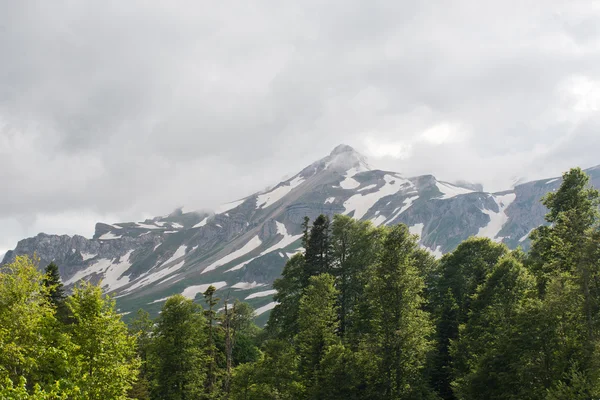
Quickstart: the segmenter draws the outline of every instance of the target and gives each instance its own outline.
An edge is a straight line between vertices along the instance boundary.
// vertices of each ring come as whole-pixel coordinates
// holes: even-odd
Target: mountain
[[[165,217],[158,217],[141,222],[97,223],[93,238],[39,234],[32,238],[21,240],[15,249],[6,253],[2,263],[10,262],[16,255],[37,253],[43,266],[54,260],[59,266],[65,285],[70,286],[82,279],[101,280],[106,291],[117,297],[118,306],[123,313],[133,312],[142,307],[156,314],[167,297],[178,292],[191,298],[200,298],[210,283],[218,288],[220,297],[238,298],[250,302],[257,310],[257,315],[264,320],[273,306],[271,283],[279,276],[286,261],[300,249],[303,217],[315,218],[320,214],[345,214],[381,225],[407,224],[412,233],[420,235],[420,244],[438,256],[453,250],[460,242],[473,235],[488,237],[514,248],[520,245],[527,248],[530,230],[544,222],[545,207],[539,201],[544,194],[559,187],[562,179],[554,178],[519,184],[510,190],[494,193],[483,192],[480,185],[464,182],[451,183],[440,181],[431,175],[405,177],[400,174],[371,168],[364,157],[349,146],[340,145],[324,158],[310,165],[292,177],[269,189],[224,205],[214,212],[184,212],[180,209]],[[600,188],[600,167],[588,169],[593,185]]]

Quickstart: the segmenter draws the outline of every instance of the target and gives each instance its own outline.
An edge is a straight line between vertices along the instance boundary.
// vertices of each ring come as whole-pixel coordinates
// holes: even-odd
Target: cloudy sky
[[[206,208],[253,193],[329,153],[336,144],[347,143],[368,157],[373,166],[412,175],[431,173],[442,179],[482,182],[487,190],[507,189],[516,178],[552,177],[571,166],[589,167],[600,163],[600,1],[509,0],[501,1],[461,0],[389,1],[369,0],[215,2],[211,1],[31,1],[0,1],[0,252],[15,246],[18,239],[41,232],[92,234],[95,221],[130,221],[167,213],[181,204],[191,209]]]

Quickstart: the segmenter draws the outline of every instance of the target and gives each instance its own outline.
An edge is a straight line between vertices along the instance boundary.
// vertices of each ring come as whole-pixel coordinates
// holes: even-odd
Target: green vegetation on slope
[[[85,283],[65,297],[54,265],[47,268],[45,276],[37,272],[34,260],[22,257],[0,269],[0,398],[15,399],[364,399],[592,399],[600,397],[600,249],[599,214],[600,194],[589,186],[589,178],[578,168],[564,174],[561,188],[543,198],[549,224],[533,231],[529,254],[483,238],[470,238],[437,261],[418,245],[417,238],[405,226],[379,227],[344,216],[318,217],[312,224],[306,219],[303,240],[304,252],[291,258],[274,284],[276,304],[263,331],[254,324],[251,305],[217,298],[213,286],[205,292],[203,305],[179,295],[169,297],[155,321],[141,309],[127,330],[110,298],[104,297],[99,288]]]

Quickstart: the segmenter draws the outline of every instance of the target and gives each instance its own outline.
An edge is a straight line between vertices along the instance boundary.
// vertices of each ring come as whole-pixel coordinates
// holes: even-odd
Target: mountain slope
[[[560,186],[560,178],[524,183],[511,190],[497,193],[482,193],[476,185],[443,182],[430,175],[408,178],[394,172],[372,169],[363,157],[349,146],[339,145],[326,157],[310,165],[291,178],[262,193],[258,193],[222,206],[214,213],[176,211],[170,215],[140,222],[108,224],[98,223],[92,240],[77,236],[40,235],[19,242],[16,249],[5,254],[3,262],[11,261],[15,255],[37,253],[43,266],[53,260],[57,262],[66,285],[71,285],[82,279],[102,280],[105,289],[117,297],[121,312],[131,312],[142,306],[155,314],[169,295],[181,293],[191,298],[198,296],[211,284],[219,288],[221,297],[229,296],[250,302],[264,319],[273,305],[271,284],[279,275],[287,259],[300,249],[301,226],[304,216],[314,219],[320,214],[345,214],[380,225],[407,224],[412,232],[421,236],[420,244],[439,256],[454,249],[461,241],[472,235],[485,236],[514,248],[519,245],[528,246],[527,236],[531,229],[543,223],[545,209],[539,200],[544,194]],[[596,187],[600,187],[600,168],[588,170]]]

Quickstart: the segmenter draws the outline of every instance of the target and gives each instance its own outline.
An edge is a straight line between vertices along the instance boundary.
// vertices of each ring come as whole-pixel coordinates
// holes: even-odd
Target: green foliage
[[[470,238],[438,261],[421,248],[406,226],[379,227],[344,216],[335,216],[331,225],[327,216],[319,216],[310,227],[308,218],[304,219],[303,253],[292,257],[274,284],[276,304],[264,333],[253,323],[254,311],[247,303],[225,301],[226,312],[216,312],[221,304],[212,285],[204,294],[207,310],[179,294],[168,299],[155,322],[141,309],[127,330],[114,308],[114,301],[103,296],[99,287],[84,283],[65,299],[56,265],[51,264],[42,276],[33,260],[20,256],[11,264],[0,267],[0,399],[232,399],[236,400],[371,399],[496,399],[525,400],[592,399],[600,397],[600,197],[580,168],[564,173],[561,188],[542,199],[548,209],[547,224],[532,233],[531,252],[513,251],[488,239]],[[67,306],[68,318],[62,317],[61,307]]]
[[[64,323],[68,323],[68,310],[65,303],[66,295],[65,296],[63,285],[60,278],[58,266],[53,262],[46,267],[43,282],[44,285],[47,289],[47,293],[48,299],[51,304],[56,310],[57,318]]]
[[[541,392],[537,378],[526,371],[526,366],[531,362],[529,348],[526,344],[531,333],[526,327],[527,303],[535,299],[535,279],[514,257],[506,256],[494,267],[486,281],[473,296],[468,323],[461,325],[459,339],[453,343],[452,354],[454,361],[454,392],[459,399],[471,399],[477,397],[493,399],[534,399]]]
[[[488,275],[500,258],[508,254],[508,250],[504,245],[495,243],[486,238],[470,238],[459,245],[455,251],[442,257],[436,274],[437,278],[432,279],[431,288],[427,291],[436,322],[436,351],[430,360],[430,375],[433,386],[443,399],[453,399],[454,395],[451,387],[453,358],[450,354],[450,342],[459,338],[459,325],[468,323],[472,299],[479,286],[484,283]]]
[[[200,398],[204,394],[209,360],[207,354],[207,323],[201,308],[190,300],[180,295],[176,295],[167,299],[156,322],[156,326],[153,332],[153,342],[148,356],[151,380],[151,399],[174,400]]]
[[[334,286],[334,278],[327,273],[310,278],[308,286],[300,301],[298,326],[299,330],[295,340],[299,357],[299,371],[303,379],[303,383],[307,390],[311,391],[319,385],[317,380],[320,369],[320,363],[328,347],[340,342],[336,334],[338,329],[337,314],[335,303],[337,299],[337,292]]]
[[[23,386],[21,382],[28,382],[27,389],[39,392],[52,389],[58,382],[63,388],[72,387],[78,370],[78,366],[73,354],[74,346],[67,335],[61,331],[61,327],[55,317],[55,310],[49,301],[50,295],[48,287],[44,283],[44,276],[38,272],[36,262],[25,256],[18,256],[13,263],[0,267],[0,379],[12,382],[15,386],[6,386],[7,390],[22,391]]]
[[[381,254],[371,271],[372,276],[367,289],[369,297],[371,316],[371,331],[368,344],[370,350],[379,360],[377,384],[378,390],[378,398],[409,399],[425,398],[429,396],[424,371],[426,357],[431,348],[430,335],[434,332],[428,313],[423,310],[424,301],[422,294],[424,284],[416,266],[417,259],[413,256],[417,246],[414,236],[410,235],[405,225],[399,225],[390,229],[385,237]]]
[[[83,396],[88,399],[125,399],[128,391],[137,378],[140,361],[135,352],[135,337],[129,335],[127,327],[121,320],[120,315],[116,312],[114,300],[102,294],[101,288],[88,283],[83,283],[80,287],[75,287],[72,295],[68,298],[66,303],[72,317],[73,323],[66,328],[76,346],[75,354],[81,369],[81,375],[77,382]]]

